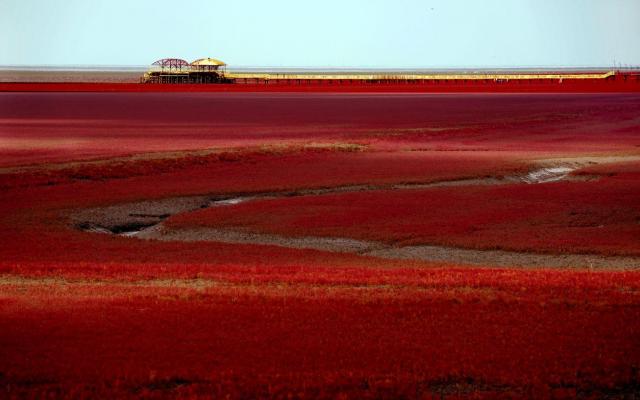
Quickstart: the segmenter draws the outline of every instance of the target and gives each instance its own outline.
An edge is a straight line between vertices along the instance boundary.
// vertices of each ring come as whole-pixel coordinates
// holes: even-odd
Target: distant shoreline
[[[0,83],[121,83],[137,83],[148,67],[141,66],[6,66],[0,66]],[[537,68],[533,67],[513,68],[357,68],[305,67],[228,67],[228,71],[239,72],[315,74],[327,73],[336,74],[347,74],[362,73],[366,74],[377,73],[389,74],[426,73],[522,73],[558,72],[567,73],[576,72],[580,73],[609,71],[612,67],[579,67],[553,68],[549,67]]]

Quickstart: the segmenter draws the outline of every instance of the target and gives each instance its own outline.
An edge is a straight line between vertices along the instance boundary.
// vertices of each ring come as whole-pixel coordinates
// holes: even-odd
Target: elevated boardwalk
[[[597,73],[550,73],[502,74],[477,74],[473,73],[443,74],[346,74],[289,74],[265,73],[225,72],[225,78],[236,83],[254,83],[275,81],[279,83],[292,82],[313,82],[324,81],[349,82],[371,82],[375,83],[396,82],[445,81],[485,81],[536,80],[553,80],[557,81],[568,80],[597,80],[610,78],[616,75],[616,71]]]

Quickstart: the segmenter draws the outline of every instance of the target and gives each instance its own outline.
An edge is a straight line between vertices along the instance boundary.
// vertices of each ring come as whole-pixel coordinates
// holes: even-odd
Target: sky
[[[0,65],[147,65],[160,58],[175,57],[190,61],[203,57],[218,58],[233,66],[417,68],[426,67],[611,66],[615,63],[640,65],[640,0],[324,0],[320,1],[280,0],[263,1],[243,0],[0,0]]]

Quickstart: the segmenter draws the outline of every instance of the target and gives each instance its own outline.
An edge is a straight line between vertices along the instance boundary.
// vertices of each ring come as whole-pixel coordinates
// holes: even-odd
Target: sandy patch
[[[290,248],[309,249],[334,252],[351,253],[381,258],[415,260],[452,264],[495,267],[544,268],[609,269],[640,270],[640,257],[607,256],[588,254],[544,254],[498,250],[479,250],[427,245],[409,246],[398,247],[379,242],[357,240],[348,238],[328,237],[289,237],[280,235],[256,233],[243,230],[205,228],[181,229],[165,229],[161,224],[138,233],[137,237],[141,239],[171,241],[210,241],[239,244],[270,245]]]

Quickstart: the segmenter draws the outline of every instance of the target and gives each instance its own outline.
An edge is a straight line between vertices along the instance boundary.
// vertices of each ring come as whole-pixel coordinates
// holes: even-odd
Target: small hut
[[[193,61],[190,65],[190,78],[193,83],[218,83],[224,81],[224,76],[226,64],[219,60],[212,58],[203,58]]]
[[[189,83],[189,68],[190,64],[185,60],[174,58],[166,58],[154,62],[150,70],[144,74],[141,80],[144,83]]]

